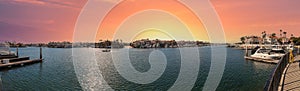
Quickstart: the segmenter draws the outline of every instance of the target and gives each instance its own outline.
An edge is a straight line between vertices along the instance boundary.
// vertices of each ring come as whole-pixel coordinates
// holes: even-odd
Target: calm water
[[[45,61],[41,63],[34,64],[8,70],[9,69],[2,69],[0,73],[2,81],[2,86],[4,90],[17,90],[15,91],[31,90],[81,90],[81,87],[78,81],[74,70],[72,58],[72,49],[62,49],[44,48],[43,51]],[[111,60],[112,59],[108,57],[109,53],[104,53],[99,49],[95,49],[97,55],[102,55],[97,57],[97,61],[100,66],[100,69],[104,78],[111,88],[118,90],[166,90],[171,87],[176,80],[180,69],[180,54],[178,49],[130,49],[130,56],[131,62],[135,69],[141,72],[145,72],[149,70],[151,66],[148,61],[148,55],[154,50],[159,50],[164,53],[167,58],[167,66],[164,72],[160,78],[152,83],[148,84],[136,84],[128,81],[121,77],[115,69]],[[268,79],[275,65],[268,64],[256,62],[248,61],[243,58],[244,52],[243,50],[227,49],[227,59],[224,73],[221,82],[216,90],[222,91],[223,90],[237,90],[250,91],[263,90],[265,83]],[[203,47],[199,49],[201,63],[200,70],[196,83],[193,90],[197,91],[202,89],[207,78],[210,66],[211,53],[210,47]],[[38,58],[39,54],[39,48],[23,48],[19,50],[21,56],[29,56],[33,58]],[[91,50],[91,48],[86,48],[87,50]]]

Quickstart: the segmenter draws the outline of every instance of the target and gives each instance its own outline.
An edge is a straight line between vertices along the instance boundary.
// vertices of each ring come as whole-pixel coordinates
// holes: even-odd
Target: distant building
[[[124,42],[123,44],[122,40],[116,39],[118,40],[110,41],[108,40],[104,41],[100,40],[98,44],[97,42],[95,45],[96,48],[124,48]]]
[[[131,43],[130,42],[130,46],[134,48],[177,48],[178,46],[176,41],[174,40],[166,40],[166,41],[155,39],[157,40],[142,39],[140,40],[135,41]]]
[[[210,44],[211,43],[200,41],[183,41],[167,40],[161,40],[157,39],[153,40],[145,39],[140,39],[142,40],[137,40],[131,43],[130,44],[131,47],[136,48],[171,48],[186,47],[193,47],[206,46]]]
[[[245,39],[245,43],[254,44],[258,44],[262,42],[260,41],[264,40],[260,37],[256,36],[245,36],[244,39]]]
[[[264,31],[264,33],[263,31],[261,37],[257,36],[245,36],[241,38],[241,41],[244,43],[257,44],[261,44],[259,43],[264,44],[287,44],[291,43],[290,38],[287,38],[286,35],[288,33],[284,32],[283,35],[284,33],[283,37],[281,33],[280,35],[282,36],[278,37],[277,38],[276,33],[268,34]]]
[[[52,48],[72,48],[72,43],[70,42],[63,41],[65,42],[49,42],[47,45],[47,47]]]

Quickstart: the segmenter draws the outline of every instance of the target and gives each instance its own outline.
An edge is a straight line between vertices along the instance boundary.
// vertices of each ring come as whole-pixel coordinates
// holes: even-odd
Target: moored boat
[[[103,52],[110,52],[112,50],[106,49],[104,50],[101,51]]]
[[[4,43],[0,43],[0,59],[5,58],[12,58],[17,57],[16,53],[15,53],[11,51],[10,50],[9,45]]]
[[[259,48],[255,53],[250,56],[250,57],[262,59],[269,60],[280,60],[281,57],[285,55],[286,51],[281,48],[274,48],[270,49],[264,48]]]

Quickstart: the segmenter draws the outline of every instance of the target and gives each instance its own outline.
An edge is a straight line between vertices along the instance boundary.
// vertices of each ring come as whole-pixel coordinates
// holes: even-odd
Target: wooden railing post
[[[300,54],[300,46],[297,46],[298,50],[298,54]]]
[[[289,52],[289,61],[290,63],[294,62],[294,60],[293,51],[291,49]]]

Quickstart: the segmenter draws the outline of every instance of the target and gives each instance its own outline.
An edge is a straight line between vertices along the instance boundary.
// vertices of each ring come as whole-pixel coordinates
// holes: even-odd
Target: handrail
[[[289,60],[290,53],[286,53],[280,60],[275,69],[274,69],[272,74],[270,78],[267,82],[265,86],[264,91],[279,91],[278,87],[280,86],[281,77],[284,73],[283,74],[284,70],[289,62],[290,58]],[[282,91],[282,89],[279,90]]]

